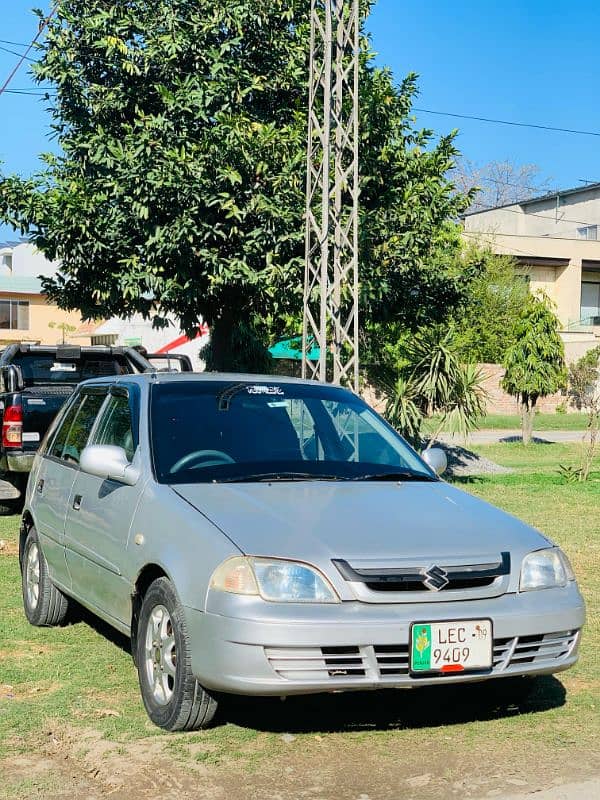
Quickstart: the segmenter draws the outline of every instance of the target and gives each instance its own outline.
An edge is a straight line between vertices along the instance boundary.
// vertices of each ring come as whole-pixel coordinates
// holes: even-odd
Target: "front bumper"
[[[192,651],[192,668],[200,683],[209,689],[247,695],[284,695],[393,687],[412,687],[430,684],[464,682],[512,675],[551,674],[568,668],[577,661],[580,632],[585,620],[585,605],[576,585],[572,583],[567,588],[508,595],[486,600],[410,605],[372,605],[356,602],[319,606],[306,606],[266,603],[255,598],[222,595],[209,606],[209,613],[185,608]],[[492,618],[495,662],[491,671],[414,678],[409,673],[409,630],[412,622],[471,619]]]

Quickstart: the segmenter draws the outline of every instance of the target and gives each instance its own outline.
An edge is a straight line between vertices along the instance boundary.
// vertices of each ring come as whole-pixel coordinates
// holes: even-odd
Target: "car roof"
[[[140,374],[129,374],[117,376],[105,376],[84,381],[82,385],[108,384],[125,382],[143,385],[173,383],[183,382],[214,383],[230,382],[235,383],[247,383],[294,384],[343,388],[339,385],[326,383],[318,381],[279,375],[261,375],[244,373],[205,372],[200,373],[153,371]]]

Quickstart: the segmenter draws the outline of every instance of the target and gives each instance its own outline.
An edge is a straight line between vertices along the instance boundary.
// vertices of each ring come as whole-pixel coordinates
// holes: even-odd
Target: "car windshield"
[[[297,383],[278,382],[273,383],[191,382],[174,382],[154,385],[151,395],[151,435],[155,473],[160,482],[170,484],[214,482],[237,482],[303,480],[437,480],[433,473],[403,439],[358,397],[341,388]]]

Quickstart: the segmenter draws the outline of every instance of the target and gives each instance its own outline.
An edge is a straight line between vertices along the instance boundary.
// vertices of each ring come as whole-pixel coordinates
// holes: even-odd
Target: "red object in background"
[[[4,448],[18,448],[22,447],[23,410],[21,405],[10,405],[5,408],[3,416],[2,433],[2,444]]]

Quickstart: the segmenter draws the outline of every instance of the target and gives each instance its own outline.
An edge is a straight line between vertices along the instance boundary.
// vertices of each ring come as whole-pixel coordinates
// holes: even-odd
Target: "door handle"
[[[81,507],[82,501],[83,499],[81,495],[75,495],[73,502],[73,509],[78,511]]]
[[[40,495],[41,494],[43,493],[44,483],[44,479],[39,479],[37,485],[37,491]]]

